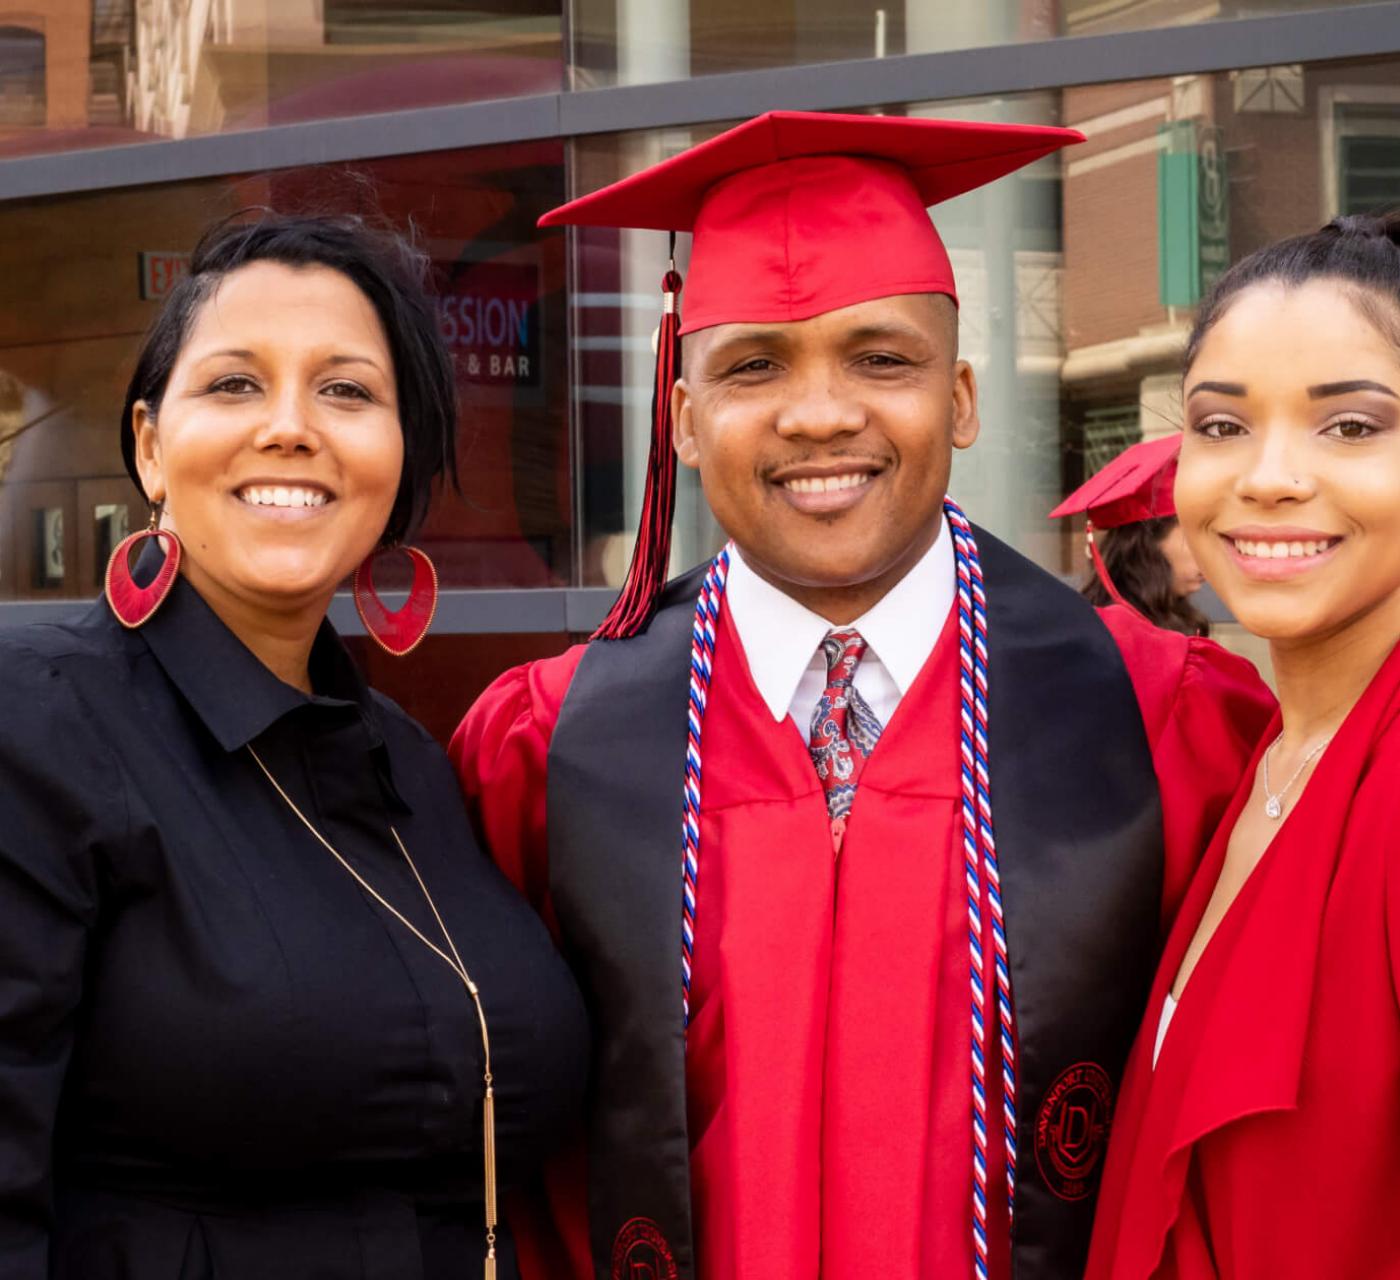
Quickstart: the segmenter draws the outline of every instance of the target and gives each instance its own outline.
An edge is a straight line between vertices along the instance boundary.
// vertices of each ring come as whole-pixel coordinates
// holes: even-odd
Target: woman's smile
[[[328,491],[317,486],[280,484],[256,484],[240,487],[234,495],[244,503],[251,506],[280,509],[323,508],[332,498]]]
[[[1287,527],[1271,528],[1249,527],[1230,530],[1219,535],[1236,567],[1247,577],[1263,582],[1282,582],[1316,570],[1330,563],[1345,538],[1315,530]]]

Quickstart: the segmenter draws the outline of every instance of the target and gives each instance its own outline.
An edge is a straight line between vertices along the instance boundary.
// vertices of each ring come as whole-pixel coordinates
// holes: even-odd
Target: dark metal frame
[[[730,120],[776,108],[809,109],[859,108],[895,103],[962,99],[1272,65],[1400,55],[1400,2],[1391,0],[1277,15],[1122,33],[709,76],[677,82],[558,93],[304,123],[226,134],[0,161],[0,200],[20,200],[404,154]],[[444,591],[436,625],[443,633],[587,632],[600,620],[612,593],[601,589],[539,589],[530,591]],[[0,602],[0,624],[39,620],[71,611],[71,603]],[[331,618],[347,634],[363,631],[348,598],[337,598]]]
[[[612,588],[535,588],[529,589],[451,590],[441,592],[433,625],[434,633],[589,633],[600,624],[617,593]],[[342,635],[364,635],[364,629],[349,595],[342,595],[335,598],[328,616]],[[403,599],[386,593],[386,603],[397,608]]]
[[[458,634],[589,633],[601,622],[617,593],[610,588],[538,588],[534,589],[442,590],[432,628],[435,634]],[[89,600],[28,600],[0,602],[0,626],[56,622],[74,618],[91,606]],[[365,630],[349,594],[340,594],[333,600],[328,616],[341,635],[365,635]],[[383,599],[390,608],[399,608],[406,597],[386,592]]]

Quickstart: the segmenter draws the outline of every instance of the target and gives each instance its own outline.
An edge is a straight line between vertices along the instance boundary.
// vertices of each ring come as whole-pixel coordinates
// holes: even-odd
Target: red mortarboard
[[[1182,437],[1178,432],[1167,436],[1135,444],[1122,452],[1092,476],[1049,514],[1051,518],[1086,513],[1089,548],[1100,580],[1114,600],[1125,603],[1109,577],[1093,538],[1094,528],[1111,528],[1150,519],[1170,517],[1176,514],[1173,489]]]
[[[642,523],[626,586],[597,635],[620,638],[644,627],[668,567],[675,466],[669,420],[670,390],[679,367],[678,336],[721,323],[798,321],[858,303],[905,293],[957,294],[948,255],[926,211],[928,206],[965,193],[1083,138],[1072,129],[932,119],[779,111],[757,117],[666,161],[547,213],[539,223],[694,231],[683,324],[675,308],[680,279],[668,272],[654,402],[654,431]]]
[[[1181,438],[1179,432],[1130,446],[1093,475],[1049,514],[1053,518],[1085,513],[1096,528],[1108,528],[1149,519],[1173,516],[1176,512],[1173,490]]]
[[[776,111],[752,119],[659,164],[544,214],[539,225],[609,226],[695,232],[681,333],[723,323],[801,320],[862,301],[905,293],[957,293],[948,257],[925,209],[996,179],[1083,137],[1064,128],[932,119]]]

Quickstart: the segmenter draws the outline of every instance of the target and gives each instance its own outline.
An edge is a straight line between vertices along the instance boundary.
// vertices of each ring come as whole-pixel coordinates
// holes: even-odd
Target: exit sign
[[[144,251],[139,253],[139,275],[140,299],[162,301],[189,272],[191,256],[188,252],[162,251]]]

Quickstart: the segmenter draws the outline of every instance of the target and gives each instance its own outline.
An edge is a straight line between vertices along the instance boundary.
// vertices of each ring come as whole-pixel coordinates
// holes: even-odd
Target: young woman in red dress
[[[1202,308],[1186,357],[1185,430],[1175,497],[1180,521],[1208,579],[1245,627],[1270,640],[1280,708],[1177,917],[1125,1077],[1099,1207],[1087,1280],[1285,1280],[1400,1277],[1400,791],[1400,239],[1400,216],[1339,218],[1320,231],[1266,248],[1231,269]]]

